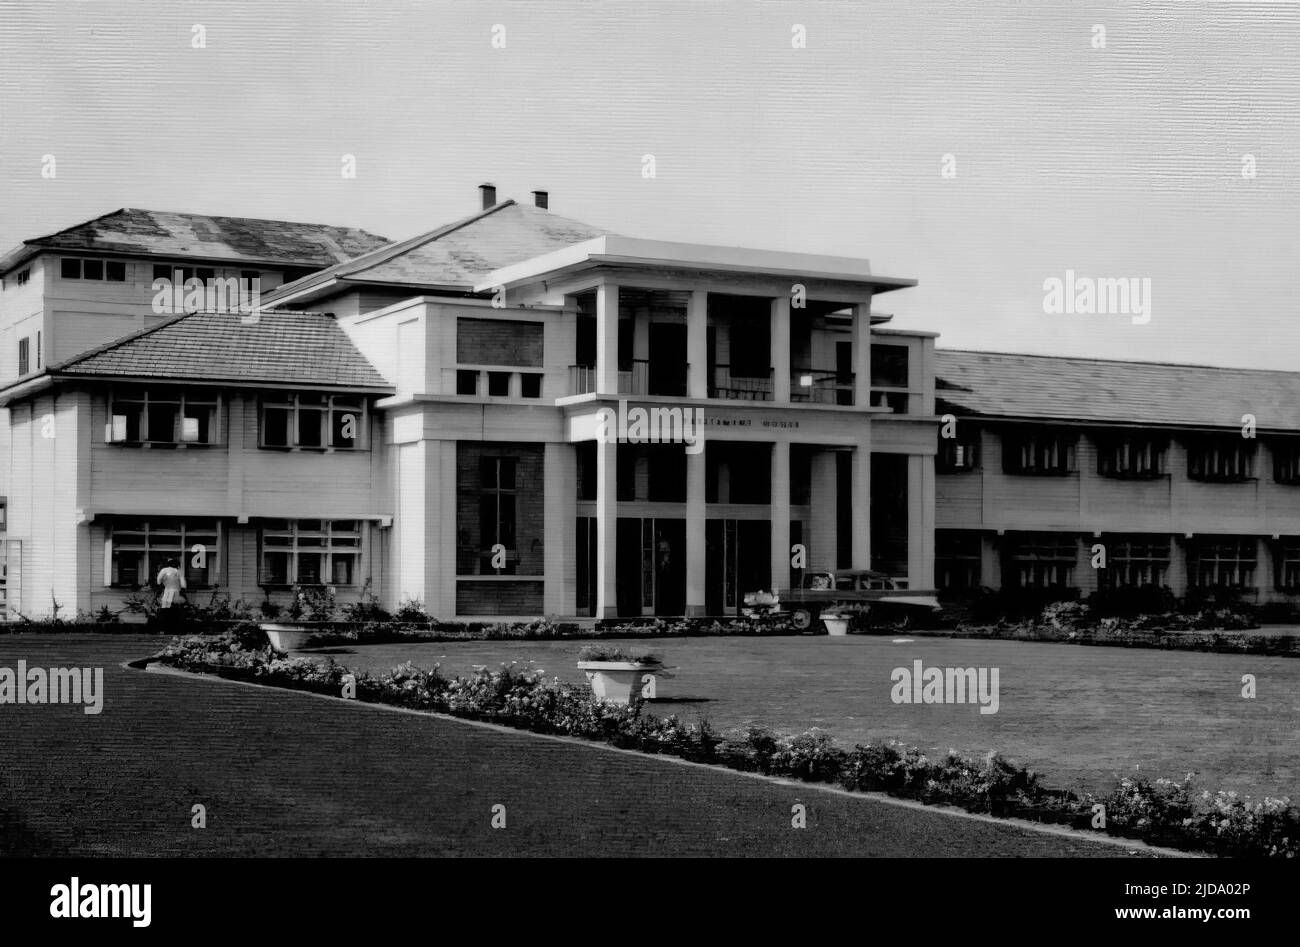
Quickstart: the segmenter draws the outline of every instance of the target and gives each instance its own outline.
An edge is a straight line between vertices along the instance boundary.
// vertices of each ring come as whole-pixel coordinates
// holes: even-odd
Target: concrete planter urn
[[[629,704],[635,694],[640,693],[645,683],[644,676],[655,674],[663,668],[661,664],[632,661],[578,661],[578,667],[585,672],[595,697],[619,704]]]
[[[271,623],[260,623],[259,627],[267,636],[269,642],[275,650],[285,652],[302,649],[328,635],[329,629],[325,623],[297,622],[275,622]]]
[[[825,611],[820,614],[820,618],[825,626],[829,636],[847,636],[850,622],[849,615],[836,611]]]

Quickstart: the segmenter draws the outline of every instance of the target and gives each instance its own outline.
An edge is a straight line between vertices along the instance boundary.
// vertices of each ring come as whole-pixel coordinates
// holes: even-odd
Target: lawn
[[[1125,848],[1078,835],[1051,835],[1008,823],[956,817],[932,809],[908,808],[804,785],[791,785],[575,741],[567,741],[207,677],[168,676],[124,668],[118,662],[153,654],[163,642],[142,636],[17,635],[0,638],[0,666],[103,667],[105,691],[103,714],[88,717],[76,706],[4,705],[0,713],[0,856],[45,856],[494,855],[743,856],[1122,856]],[[791,806],[807,805],[807,831],[791,830]],[[493,805],[509,812],[505,829],[491,827]],[[206,806],[206,828],[191,826],[194,805]]]
[[[677,676],[659,681],[651,712],[707,720],[720,729],[763,725],[785,734],[819,726],[845,744],[881,737],[901,739],[940,753],[950,748],[977,755],[994,749],[1044,773],[1050,784],[1104,791],[1119,774],[1180,777],[1192,771],[1202,787],[1300,799],[1300,663],[1298,659],[1002,641],[856,636],[824,637],[639,640],[620,642],[629,648],[661,654]],[[333,649],[339,662],[379,673],[407,659],[424,666],[439,663],[448,674],[465,673],[475,666],[517,661],[570,681],[584,680],[575,665],[581,641],[518,642],[514,641],[378,645]],[[980,714],[978,705],[896,704],[891,701],[891,670],[920,659],[925,666],[999,668],[1000,704],[997,714]],[[1257,697],[1241,697],[1243,674],[1256,676]]]

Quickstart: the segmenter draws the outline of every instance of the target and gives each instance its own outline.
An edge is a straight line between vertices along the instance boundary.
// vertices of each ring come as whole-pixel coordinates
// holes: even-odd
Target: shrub
[[[399,606],[394,615],[395,620],[401,623],[418,624],[428,624],[432,619],[425,610],[423,603],[417,599],[405,599]]]
[[[1171,590],[1164,586],[1146,585],[1142,586],[1123,586],[1099,589],[1087,598],[1086,605],[1096,617],[1134,617],[1142,615],[1174,613],[1178,606],[1178,600]]]
[[[371,588],[372,580],[367,577],[357,602],[347,604],[343,608],[343,614],[347,621],[360,623],[377,622],[388,622],[392,620],[393,616],[381,606],[378,597],[374,595]]]

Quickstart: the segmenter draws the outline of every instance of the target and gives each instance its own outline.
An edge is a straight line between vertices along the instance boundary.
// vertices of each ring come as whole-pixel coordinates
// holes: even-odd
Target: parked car
[[[865,617],[868,624],[904,629],[920,618],[928,618],[941,608],[934,590],[909,590],[889,575],[869,570],[806,571],[799,586],[793,589],[755,592],[746,595],[742,614],[747,617],[787,615],[794,627],[802,631],[819,627],[821,610],[835,606]]]

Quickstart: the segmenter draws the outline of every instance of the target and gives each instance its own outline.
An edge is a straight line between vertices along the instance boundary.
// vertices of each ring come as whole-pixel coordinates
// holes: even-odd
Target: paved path
[[[79,706],[0,705],[0,853],[15,855],[594,855],[1123,856],[1128,849],[1087,839],[1040,833],[1012,824],[971,819],[590,745],[205,678],[183,678],[125,669],[119,664],[157,651],[157,637],[0,636],[0,666],[104,666],[106,697],[102,714],[88,717]],[[791,805],[807,805],[808,829],[791,829]],[[207,829],[191,829],[191,806],[206,806]],[[492,806],[506,806],[506,829],[491,828]]]

